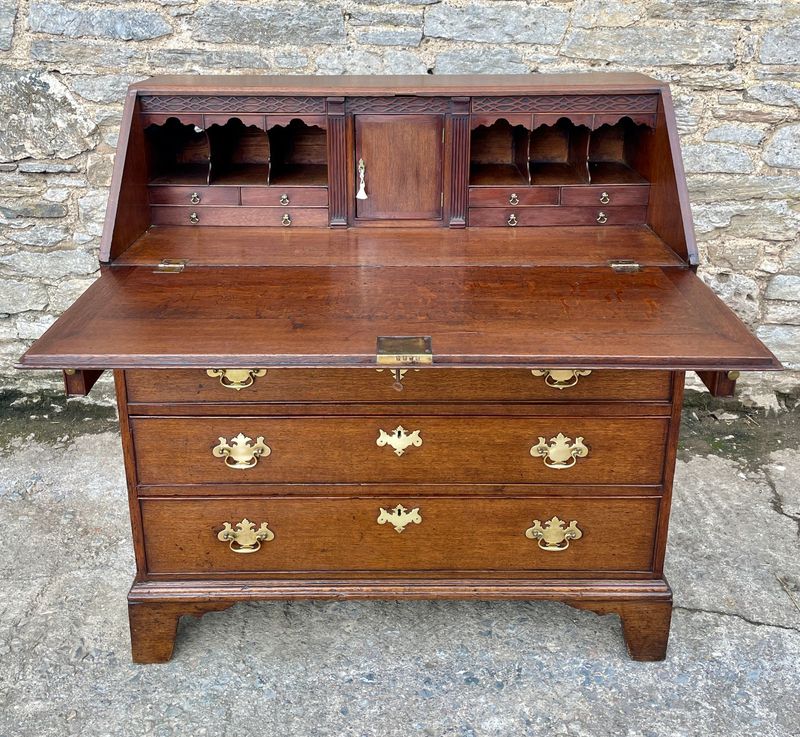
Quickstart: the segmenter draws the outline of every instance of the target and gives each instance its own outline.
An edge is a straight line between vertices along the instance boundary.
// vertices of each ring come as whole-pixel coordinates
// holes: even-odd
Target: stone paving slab
[[[668,661],[651,665],[627,659],[618,620],[547,602],[310,602],[246,604],[181,622],[174,659],[165,665],[135,666],[130,661],[125,598],[133,571],[121,454],[117,433],[77,434],[63,442],[9,441],[0,453],[0,662],[0,737],[247,735],[389,737],[412,734],[461,737],[540,735],[667,737],[703,735],[789,737],[800,734],[796,711],[800,698],[800,612],[795,595],[800,581],[796,497],[800,463],[796,450],[780,450],[759,470],[716,456],[691,456],[678,464],[667,574],[677,596]]]

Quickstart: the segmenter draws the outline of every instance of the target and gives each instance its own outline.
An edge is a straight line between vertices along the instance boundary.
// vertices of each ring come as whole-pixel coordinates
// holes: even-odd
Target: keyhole
[[[404,387],[402,383],[402,374],[400,369],[395,369],[393,372],[395,380],[393,384],[393,388],[397,391],[403,391]]]

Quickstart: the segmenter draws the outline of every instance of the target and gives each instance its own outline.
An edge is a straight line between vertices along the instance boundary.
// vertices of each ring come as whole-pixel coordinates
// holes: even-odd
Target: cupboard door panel
[[[359,162],[364,161],[364,187],[367,199],[356,198],[356,218],[362,220],[442,219],[443,115],[358,115],[355,119],[356,149],[356,193],[360,185]]]

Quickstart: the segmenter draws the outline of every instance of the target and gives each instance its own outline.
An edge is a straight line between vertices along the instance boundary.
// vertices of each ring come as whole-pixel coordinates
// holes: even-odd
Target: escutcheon
[[[419,508],[414,508],[410,511],[398,504],[396,507],[388,511],[383,508],[379,508],[380,513],[377,519],[378,524],[382,525],[388,522],[393,526],[398,533],[402,532],[408,524],[420,524],[422,519],[419,513]]]
[[[271,453],[271,448],[265,444],[263,435],[257,438],[255,444],[251,445],[252,439],[240,433],[229,442],[223,437],[218,437],[219,444],[212,449],[212,454],[216,457],[224,458],[226,465],[230,468],[244,470],[254,467],[257,463],[259,457],[268,457]]]
[[[565,527],[566,523],[555,515],[552,519],[544,521],[544,525],[538,520],[534,520],[533,525],[525,531],[525,536],[530,539],[538,540],[538,545],[542,550],[555,552],[565,550],[570,546],[570,541],[580,539],[584,533],[577,527],[577,521],[573,520]]]
[[[206,372],[209,377],[219,377],[220,384],[226,388],[239,391],[252,385],[257,377],[262,377],[266,375],[267,370],[262,368],[257,369],[208,369]]]
[[[416,430],[410,433],[400,425],[394,430],[388,433],[381,429],[376,444],[380,447],[388,445],[392,447],[397,456],[402,456],[407,448],[411,446],[420,447],[423,441],[420,435],[421,430]]]
[[[575,465],[578,458],[587,457],[589,449],[583,442],[583,437],[577,437],[574,442],[562,433],[560,433],[546,442],[544,437],[538,437],[539,443],[530,448],[530,454],[534,457],[543,457],[545,465],[549,468],[557,470],[568,469]]]
[[[575,386],[581,377],[590,375],[593,370],[563,369],[535,369],[531,370],[532,376],[543,377],[547,386],[561,390]]]
[[[268,522],[262,522],[259,528],[255,530],[255,524],[245,518],[241,522],[237,523],[234,529],[229,522],[225,522],[222,530],[218,533],[217,537],[220,541],[229,542],[229,547],[233,552],[242,554],[253,553],[260,549],[262,542],[267,542],[274,539],[274,534],[268,527]]]

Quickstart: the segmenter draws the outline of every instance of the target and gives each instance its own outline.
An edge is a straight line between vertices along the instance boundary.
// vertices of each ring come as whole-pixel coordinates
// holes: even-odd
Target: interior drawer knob
[[[610,196],[608,192],[604,191],[600,194],[599,201],[602,204],[608,204],[610,201]]]
[[[509,204],[516,206],[521,202],[517,193],[512,193],[509,197]]]
[[[530,454],[534,457],[543,457],[544,464],[549,468],[559,470],[571,468],[576,464],[578,458],[586,457],[589,453],[589,449],[583,442],[583,437],[578,437],[573,441],[561,432],[547,442],[540,435],[538,444],[531,447]]]
[[[198,192],[193,192],[190,197],[190,203],[193,204],[198,204],[202,201]]]
[[[229,442],[223,437],[218,438],[219,444],[212,449],[212,453],[216,457],[225,459],[225,464],[230,468],[244,470],[254,467],[260,457],[268,457],[271,453],[271,448],[264,443],[264,436],[259,436],[251,446],[252,439],[240,433]]]
[[[535,369],[531,371],[533,376],[540,377],[544,377],[544,381],[547,386],[561,390],[575,386],[581,377],[590,375],[592,370],[547,369],[546,369]]]
[[[514,227],[518,225],[518,219],[516,214],[512,213],[509,217],[507,221],[507,224],[512,227]]]
[[[608,217],[603,211],[599,212],[596,218],[596,222],[600,224],[604,224],[608,221]]]
[[[262,368],[257,369],[208,369],[206,372],[209,377],[219,377],[219,382],[223,387],[239,391],[250,386],[254,383],[256,377],[262,377],[266,375],[267,370]]]
[[[410,524],[421,524],[422,518],[419,512],[419,508],[414,508],[409,511],[403,506],[398,504],[395,508],[388,510],[381,507],[379,515],[377,519],[377,523],[382,525],[387,523],[390,523],[398,533],[402,533],[406,526]]]
[[[402,456],[407,448],[411,446],[416,447],[420,447],[423,441],[420,435],[421,430],[416,430],[410,433],[400,425],[394,430],[388,433],[381,429],[376,443],[380,448],[388,445],[394,449],[394,453],[398,456]]]
[[[235,553],[245,554],[257,552],[261,547],[262,542],[268,542],[274,539],[274,534],[268,527],[268,523],[263,521],[257,530],[254,523],[245,517],[241,522],[237,523],[234,528],[229,522],[225,522],[222,530],[218,533],[217,537],[220,541],[228,542],[231,550]]]
[[[571,521],[567,527],[564,521],[555,516],[543,524],[538,520],[534,520],[532,526],[525,531],[525,536],[530,539],[538,540],[538,546],[543,550],[556,552],[565,550],[570,546],[570,541],[580,539],[583,535],[582,531],[578,528],[575,520]]]
[[[283,206],[286,206],[290,204],[290,199],[287,193],[282,193],[280,196],[279,200],[279,204]]]
[[[199,222],[199,217],[197,213],[193,211],[193,212],[190,213],[189,218],[189,222],[192,224],[198,224]]]

